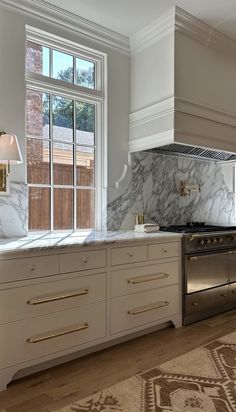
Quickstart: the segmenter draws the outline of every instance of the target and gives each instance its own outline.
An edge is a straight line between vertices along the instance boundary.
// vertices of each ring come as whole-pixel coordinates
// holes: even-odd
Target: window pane
[[[50,184],[50,157],[49,142],[45,140],[39,139],[27,139],[27,169],[28,183],[41,184]]]
[[[73,56],[54,50],[53,51],[53,73],[52,77],[56,79],[59,79],[64,81],[73,83]]]
[[[26,71],[41,74],[47,76],[49,76],[49,63],[50,59],[49,57],[50,53],[50,49],[39,44],[29,41],[27,42],[26,59]]]
[[[28,89],[26,93],[26,121],[27,137],[48,138],[49,136],[49,94],[36,91]]]
[[[58,96],[52,96],[53,114],[53,140],[59,140],[67,142],[73,142],[73,100]]]
[[[95,88],[95,63],[79,58],[76,58],[76,79],[75,83],[81,86],[82,86],[93,89]]]
[[[54,230],[72,229],[73,227],[73,190],[71,189],[62,189],[56,188],[58,189],[54,189]]]
[[[90,147],[78,146],[76,148],[76,176],[77,180],[76,184],[79,186],[94,186],[94,148]]]
[[[29,230],[50,230],[50,188],[43,188],[29,187]]]
[[[78,189],[77,192],[77,229],[87,229],[94,228],[95,226],[94,212],[95,206],[95,192],[94,190],[86,189]]]
[[[73,185],[73,145],[70,145],[62,143],[57,143],[53,142],[53,162],[54,184],[57,185]]]
[[[80,144],[90,145],[94,145],[95,143],[95,105],[78,101],[75,102],[76,122],[76,142]]]

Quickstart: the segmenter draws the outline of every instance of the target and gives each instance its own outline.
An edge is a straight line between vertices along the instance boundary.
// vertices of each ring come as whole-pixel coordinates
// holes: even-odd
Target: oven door
[[[200,291],[214,287],[226,284],[229,280],[228,269],[228,262],[229,252],[219,252],[217,253],[209,253],[194,255],[185,255],[185,293],[191,293]]]

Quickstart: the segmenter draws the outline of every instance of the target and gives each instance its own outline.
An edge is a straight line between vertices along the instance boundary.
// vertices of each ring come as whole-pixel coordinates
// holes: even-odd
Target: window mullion
[[[74,99],[73,104],[73,187],[74,185],[73,194],[73,214],[74,212],[73,218],[74,216],[73,223],[73,227],[75,231],[77,227],[77,200],[76,185],[77,181],[76,168],[76,103]]]
[[[50,150],[50,173],[51,193],[51,203],[50,207],[51,225],[51,230],[55,229],[54,228],[54,185],[53,166],[53,113],[52,100],[52,96],[50,93],[49,98],[49,130]]]

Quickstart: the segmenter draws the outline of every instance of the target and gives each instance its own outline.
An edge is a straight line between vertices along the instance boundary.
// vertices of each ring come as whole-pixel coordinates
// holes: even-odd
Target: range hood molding
[[[170,145],[170,153],[176,147],[176,153],[185,146],[188,153],[195,153],[204,153],[201,149],[213,149],[212,157],[216,160],[231,159],[236,152],[236,90],[235,78],[236,68],[236,60],[231,51],[236,50],[236,42],[214,31],[214,39],[210,37],[209,42],[202,41],[215,30],[177,7],[172,31],[168,30],[157,37],[155,42],[152,36],[149,43],[142,44],[142,48],[135,51],[131,57],[131,108],[132,112],[129,117],[129,151],[134,152],[159,148]],[[191,146],[199,148],[199,151],[191,151]],[[181,157],[185,150],[180,150]],[[224,53],[226,49],[231,53]]]

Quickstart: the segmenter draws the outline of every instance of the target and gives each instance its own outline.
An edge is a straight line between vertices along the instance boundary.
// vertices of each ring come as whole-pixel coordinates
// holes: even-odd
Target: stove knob
[[[210,245],[212,243],[211,239],[209,239],[206,241],[207,245]]]
[[[217,239],[215,239],[217,238],[213,239],[212,243],[214,244],[214,245],[218,243]]]
[[[221,245],[223,242],[223,238],[219,238],[218,241]]]
[[[233,236],[231,239],[231,241],[236,241],[236,236]]]
[[[203,239],[199,241],[199,244],[202,246],[204,246],[205,242]]]

